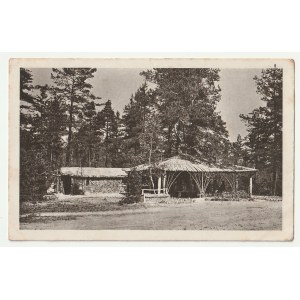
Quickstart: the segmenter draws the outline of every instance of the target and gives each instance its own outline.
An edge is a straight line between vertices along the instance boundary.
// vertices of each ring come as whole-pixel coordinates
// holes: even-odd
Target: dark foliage
[[[143,73],[147,80],[156,86],[154,94],[156,100],[160,131],[161,138],[163,142],[163,151],[166,157],[169,157],[183,153],[189,154],[208,162],[224,162],[228,156],[231,144],[228,139],[228,133],[224,122],[216,111],[216,105],[221,100],[220,87],[216,84],[219,80],[219,69],[190,69],[179,68],[175,69],[169,68],[151,70]]]
[[[63,166],[104,167],[131,167],[146,163],[154,163],[175,155],[183,155],[210,163],[252,166],[262,170],[254,181],[254,193],[263,194],[281,194],[282,160],[282,70],[276,68],[263,70],[261,77],[256,77],[257,91],[266,105],[258,108],[248,115],[240,117],[247,123],[249,133],[245,141],[239,135],[237,141],[230,144],[225,123],[216,109],[217,104],[221,98],[220,89],[217,84],[219,79],[219,69],[155,69],[142,72],[145,81],[131,97],[130,102],[126,105],[122,116],[114,110],[111,100],[99,103],[100,97],[93,96],[91,80],[97,69],[83,68],[52,69],[52,85],[33,86],[33,79],[30,70],[20,69],[20,98],[21,102],[20,123],[20,179],[21,199],[38,200],[45,194],[51,183],[56,182],[57,169]],[[129,174],[126,203],[138,202],[141,198],[142,181],[138,172],[134,171]],[[149,186],[154,187],[153,180],[156,174],[146,174]]]
[[[83,108],[88,102],[97,99],[91,92],[92,85],[88,81],[94,77],[94,73],[96,72],[96,68],[66,68],[58,69],[54,68],[52,74],[51,72],[51,77],[55,86],[56,92],[61,98],[61,100],[64,104],[67,112],[68,118],[67,122],[68,134],[67,138],[68,140],[66,151],[66,165],[71,165],[72,158],[71,153],[72,152],[73,130],[78,128],[78,122],[80,122],[80,115]]]
[[[142,187],[142,181],[141,174],[134,169],[133,170],[133,171],[128,174],[127,185],[127,194],[126,198],[123,201],[123,203],[134,203],[139,202],[141,201]]]
[[[263,69],[260,77],[254,77],[257,87],[257,93],[261,95],[261,99],[265,105],[255,109],[248,115],[242,115],[240,116],[245,122],[248,128],[248,133],[246,145],[250,148],[250,159],[257,169],[261,170],[256,179],[256,185],[257,193],[262,194],[281,195],[282,191],[282,78],[283,70],[276,67],[264,70]]]

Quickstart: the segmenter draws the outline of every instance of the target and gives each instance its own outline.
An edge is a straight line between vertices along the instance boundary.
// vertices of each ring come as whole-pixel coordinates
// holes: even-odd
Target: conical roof
[[[167,159],[161,162],[150,164],[146,164],[140,165],[134,168],[135,170],[140,171],[148,170],[150,168],[173,172],[185,172],[183,171],[192,172],[200,172],[221,173],[235,173],[252,172],[256,172],[256,169],[240,166],[234,166],[236,165],[223,167],[218,167],[201,162],[195,159],[189,160],[191,159],[186,159],[179,156],[175,156]]]

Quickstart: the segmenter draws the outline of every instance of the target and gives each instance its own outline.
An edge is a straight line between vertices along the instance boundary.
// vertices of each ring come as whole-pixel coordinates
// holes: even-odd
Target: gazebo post
[[[162,193],[161,192],[161,174],[158,178],[158,194]]]
[[[237,179],[237,175],[238,174],[234,173],[234,196],[236,199],[237,195],[237,187],[238,189],[237,185],[238,183]]]
[[[239,178],[237,174],[235,177],[235,181],[236,193],[239,187]]]
[[[251,175],[249,179],[249,194],[250,198],[252,198],[252,194],[253,182],[253,176]]]
[[[56,175],[56,180],[57,178],[56,187],[56,193],[59,193],[60,191],[60,176],[58,172],[58,170],[57,168]]]
[[[165,194],[166,192],[166,172],[164,172],[163,175],[163,183],[162,187],[164,191]]]
[[[74,179],[75,178],[71,177],[71,194],[74,194]]]

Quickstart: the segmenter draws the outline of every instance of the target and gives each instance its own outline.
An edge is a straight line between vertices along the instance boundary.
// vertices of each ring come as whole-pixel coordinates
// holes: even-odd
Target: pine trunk
[[[73,94],[73,89],[72,87],[71,100],[71,101],[69,113],[70,116],[69,117],[68,135],[68,142],[66,152],[66,165],[69,166],[70,166],[71,158],[71,146],[72,136],[73,118],[73,107],[74,103]]]
[[[169,125],[168,130],[168,144],[167,157],[171,157],[172,151],[172,142],[171,137],[172,129],[171,125]]]

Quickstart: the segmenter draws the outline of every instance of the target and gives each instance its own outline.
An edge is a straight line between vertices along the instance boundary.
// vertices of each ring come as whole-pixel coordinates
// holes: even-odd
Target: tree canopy
[[[21,194],[32,198],[44,194],[56,175],[57,169],[64,166],[101,167],[132,167],[140,164],[157,162],[169,157],[181,154],[197,158],[201,161],[218,165],[236,164],[255,167],[264,170],[265,174],[256,178],[272,186],[272,193],[281,194],[282,154],[282,69],[274,68],[263,70],[261,76],[254,78],[259,93],[264,104],[247,115],[240,115],[248,128],[248,136],[244,139],[239,135],[234,143],[230,143],[226,125],[217,109],[217,105],[221,98],[221,90],[218,84],[221,70],[208,68],[156,68],[142,72],[144,83],[127,99],[123,99],[126,104],[121,114],[114,109],[114,102],[108,99],[104,100],[93,94],[92,80],[96,71],[94,68],[53,68],[51,74],[51,83],[47,85],[34,86],[32,72],[27,69],[20,69],[20,116]],[[259,189],[258,193],[266,193],[269,191]]]
[[[66,68],[60,69],[54,68],[52,74],[51,72],[51,77],[55,86],[56,93],[61,96],[61,101],[63,101],[67,111],[68,119],[68,139],[66,155],[66,165],[70,165],[72,156],[71,157],[72,145],[73,129],[77,130],[76,129],[77,125],[76,124],[80,119],[81,111],[88,102],[97,99],[91,92],[92,85],[87,81],[94,77],[94,73],[96,72],[96,68]]]
[[[250,159],[256,168],[264,170],[266,173],[265,180],[268,186],[272,186],[272,195],[281,194],[282,162],[282,80],[283,70],[274,66],[274,68],[265,69],[261,71],[261,76],[255,76],[254,80],[257,87],[257,93],[260,95],[264,105],[261,106],[255,109],[248,115],[240,115],[241,119],[245,122],[248,128],[247,142],[246,143],[250,150]],[[271,178],[267,178],[269,173],[272,174]]]
[[[142,73],[148,81],[155,85],[154,95],[156,104],[158,117],[161,121],[161,132],[164,143],[163,150],[168,157],[182,153],[189,154],[200,158],[204,161],[211,162],[220,162],[224,161],[228,153],[230,144],[228,138],[228,134],[225,123],[218,112],[216,112],[216,105],[221,100],[220,88],[217,84],[220,78],[219,73],[219,69],[208,69],[163,68],[146,71]]]

